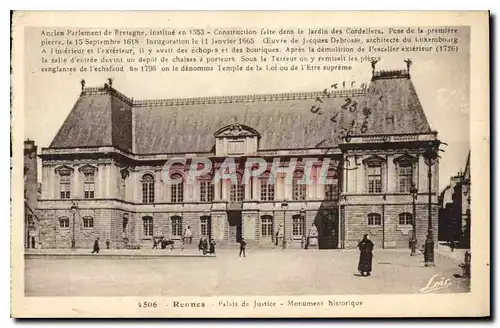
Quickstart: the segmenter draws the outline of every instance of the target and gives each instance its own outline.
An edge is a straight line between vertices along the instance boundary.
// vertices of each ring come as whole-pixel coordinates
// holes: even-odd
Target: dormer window
[[[247,126],[241,125],[237,123],[233,123],[220,129],[215,133],[216,145],[216,154],[219,156],[239,156],[256,154],[258,147],[258,140],[260,139],[260,135],[253,129]]]

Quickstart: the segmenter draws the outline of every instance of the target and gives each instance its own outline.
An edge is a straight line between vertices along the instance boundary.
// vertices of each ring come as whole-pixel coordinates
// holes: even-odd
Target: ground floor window
[[[271,216],[263,216],[261,219],[261,235],[264,237],[272,237],[273,231],[273,217]]]
[[[294,237],[299,237],[304,236],[304,230],[305,222],[305,218],[300,216],[301,215],[294,215],[292,219],[293,224],[292,225],[292,232]]]
[[[144,236],[153,236],[153,218],[151,217],[143,217],[143,224]]]
[[[61,217],[59,220],[59,224],[60,228],[69,228],[69,218],[67,217]]]
[[[368,225],[381,225],[381,215],[377,213],[372,213],[368,214]]]
[[[200,218],[200,230],[201,236],[206,237],[210,236],[209,235],[209,225],[210,217],[205,216]]]
[[[83,227],[86,228],[93,228],[94,226],[93,218],[89,216],[85,216],[87,217],[83,217]]]
[[[412,214],[407,212],[399,214],[399,224],[402,225],[411,225],[413,222],[412,218]]]
[[[183,228],[182,221],[182,217],[178,216],[174,216],[171,220],[172,224],[172,236],[177,237],[181,237],[182,235],[182,226]]]

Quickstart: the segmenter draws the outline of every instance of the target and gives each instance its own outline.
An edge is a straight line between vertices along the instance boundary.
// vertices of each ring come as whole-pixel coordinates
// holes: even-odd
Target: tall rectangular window
[[[142,183],[142,189],[143,203],[153,203],[155,198],[154,187],[155,189],[155,184],[154,177],[150,174],[146,174],[143,176]]]
[[[60,198],[63,199],[68,199],[70,198],[71,182],[71,178],[70,174],[61,174],[60,177]]]
[[[263,216],[261,219],[261,235],[264,237],[272,237],[273,233],[273,217],[269,216]]]
[[[269,183],[268,179],[261,179],[260,182],[260,200],[265,201],[274,201],[275,187],[275,185]]]
[[[380,166],[369,166],[367,167],[368,171],[368,192],[371,193],[381,193],[382,191],[382,167]]]
[[[183,179],[181,175],[179,174],[173,174],[170,178],[178,182],[171,184],[171,202],[176,203],[182,203],[183,201],[184,192],[183,183]]]
[[[84,198],[89,199],[94,198],[95,178],[94,172],[84,173]]]
[[[399,188],[399,192],[405,193],[409,193],[412,185],[413,179],[413,168],[410,162],[409,164],[401,165],[398,166]]]
[[[153,218],[151,217],[143,217],[143,226],[144,236],[153,236]]]
[[[206,237],[210,236],[209,235],[209,217],[204,217],[200,218],[200,230],[201,236]]]
[[[297,237],[304,236],[304,229],[305,221],[303,217],[297,215],[292,218],[293,225],[292,223],[292,232],[294,237]]]
[[[200,201],[203,202],[209,202],[213,201],[214,189],[214,185],[209,181],[201,181],[200,184]]]
[[[239,202],[243,201],[244,197],[244,185],[240,184],[231,184],[230,191],[230,201],[233,202]]]
[[[338,200],[338,186],[336,181],[335,183],[333,183],[325,184],[325,199],[328,200]]]
[[[293,200],[303,201],[306,200],[306,184],[299,184],[299,181],[295,179],[293,181]]]
[[[171,220],[172,226],[172,235],[175,237],[181,237],[182,235],[182,217],[176,216],[174,218],[173,216]]]

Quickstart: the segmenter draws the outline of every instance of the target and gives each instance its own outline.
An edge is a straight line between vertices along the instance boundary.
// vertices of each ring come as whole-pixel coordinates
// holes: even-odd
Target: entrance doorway
[[[320,249],[337,249],[339,244],[338,217],[338,209],[329,209],[319,212],[319,216],[316,221],[319,237],[319,245],[318,245]]]
[[[229,240],[227,240],[231,243],[237,243],[241,241],[242,235],[242,226],[241,211],[229,211],[227,212],[229,227]]]
[[[33,235],[31,238],[31,248],[35,249],[36,247],[35,237]]]

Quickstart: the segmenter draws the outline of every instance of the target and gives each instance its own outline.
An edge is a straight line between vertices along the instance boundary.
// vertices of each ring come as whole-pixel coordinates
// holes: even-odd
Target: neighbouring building
[[[39,185],[38,181],[37,148],[34,141],[29,139],[24,142],[24,239],[25,248],[39,248],[40,239],[39,238],[39,219],[37,215],[37,206],[39,194],[38,189]]]
[[[454,240],[459,242],[459,246],[467,248],[470,247],[470,213],[470,185],[471,181],[470,176],[470,151],[465,164],[464,170],[451,178],[450,183],[441,193],[439,201],[440,205],[439,214],[439,239],[446,241]]]
[[[369,233],[377,248],[408,247],[413,221],[411,187],[414,183],[419,190],[416,202],[416,224],[418,245],[422,247],[427,231],[428,210],[427,168],[422,155],[428,144],[437,139],[437,132],[431,130],[407,70],[374,71],[370,82],[360,89],[344,89],[341,84],[329,86],[321,92],[306,92],[176,99],[136,100],[123,95],[110,84],[87,88],[82,80],[82,91],[73,108],[48,148],[41,150],[43,195],[38,206],[42,223],[42,247],[70,247],[73,239],[77,247],[90,247],[96,237],[109,241],[114,248],[142,246],[151,247],[153,238],[163,236],[180,241],[186,227],[191,226],[195,244],[200,236],[215,238],[219,245],[235,243],[244,237],[249,245],[271,246],[276,244],[277,233],[283,223],[284,238],[294,247],[300,247],[313,222],[319,231],[319,248],[354,248],[365,233]],[[187,181],[188,167],[179,163],[168,171],[169,176],[184,182],[171,185],[164,183],[164,164],[171,158],[183,158],[188,165],[197,158],[209,158],[215,171],[229,158],[233,158],[237,166],[238,181],[222,180],[213,184],[213,171],[191,182]],[[245,162],[256,157],[265,159],[267,167],[260,176],[252,177],[247,185],[241,183]],[[292,184],[287,184],[280,173],[271,184],[272,161],[278,159],[282,168],[287,168],[293,158],[298,158]],[[432,220],[437,240],[438,189],[438,163],[432,166]],[[322,173],[329,177],[329,184],[314,183],[305,185],[297,183],[306,172],[316,179]],[[325,171],[321,171],[324,158],[330,161]]]

